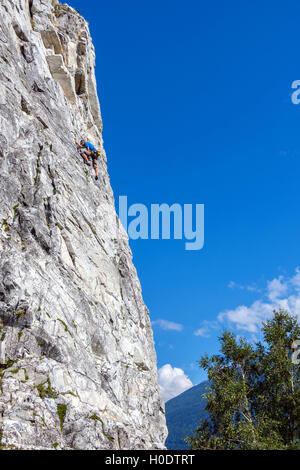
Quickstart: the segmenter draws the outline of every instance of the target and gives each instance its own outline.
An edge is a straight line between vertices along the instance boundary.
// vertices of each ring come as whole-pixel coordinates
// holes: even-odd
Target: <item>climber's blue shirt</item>
[[[91,143],[90,142],[86,142],[85,145],[85,147],[93,151],[94,149],[95,151],[95,146]]]

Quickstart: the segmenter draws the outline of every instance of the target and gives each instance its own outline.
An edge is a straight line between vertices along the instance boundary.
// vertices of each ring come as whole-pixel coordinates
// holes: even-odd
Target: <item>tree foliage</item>
[[[262,325],[263,341],[253,345],[242,338],[237,339],[231,331],[225,331],[219,339],[221,346],[221,355],[203,356],[199,362],[200,366],[207,371],[210,384],[209,389],[205,396],[207,400],[206,410],[209,414],[209,419],[202,420],[194,435],[186,439],[191,449],[213,450],[222,449],[229,450],[300,449],[300,366],[292,363],[293,342],[300,338],[300,327],[296,318],[282,310],[275,312],[273,318]]]

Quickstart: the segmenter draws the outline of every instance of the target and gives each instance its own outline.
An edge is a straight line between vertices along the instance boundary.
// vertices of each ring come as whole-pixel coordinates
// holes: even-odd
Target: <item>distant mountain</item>
[[[169,433],[166,443],[167,450],[187,450],[188,446],[183,439],[193,434],[201,419],[203,419],[209,415],[205,410],[206,400],[201,396],[207,391],[208,381],[205,381],[184,392],[178,396],[165,403],[167,425]]]

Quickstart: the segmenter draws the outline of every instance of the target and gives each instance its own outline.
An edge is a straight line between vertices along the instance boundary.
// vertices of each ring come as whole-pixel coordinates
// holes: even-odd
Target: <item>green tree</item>
[[[210,383],[208,391],[205,395],[207,402],[206,409],[209,414],[209,419],[202,420],[194,435],[186,439],[192,449],[212,450],[216,449],[239,450],[288,449],[300,449],[300,374],[299,365],[293,363],[292,358],[293,349],[292,345],[295,340],[300,339],[300,327],[296,318],[281,309],[279,312],[274,311],[274,317],[262,325],[263,342],[252,345],[244,339],[237,339],[232,332],[225,331],[219,339],[221,346],[221,355],[203,356],[199,362],[200,366],[207,371]]]

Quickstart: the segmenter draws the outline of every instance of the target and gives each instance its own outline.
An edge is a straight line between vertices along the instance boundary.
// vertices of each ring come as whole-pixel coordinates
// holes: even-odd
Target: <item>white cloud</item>
[[[178,331],[182,331],[183,327],[181,324],[165,320],[161,319],[155,321],[154,322],[153,320],[152,325],[157,325],[161,328],[165,330],[171,330]]]
[[[267,293],[269,300],[273,302],[275,301],[287,292],[288,288],[288,281],[283,281],[283,276],[279,276],[279,278],[275,278],[271,281],[267,281]]]
[[[210,337],[209,332],[209,328],[207,327],[204,327],[200,328],[194,332],[195,337],[196,336],[200,336],[205,338],[209,338]]]
[[[261,288],[260,290],[256,285],[248,285],[246,286],[246,290],[247,290],[251,292],[261,292]]]
[[[201,327],[194,332],[195,337],[196,336],[199,336],[205,338],[209,338],[211,330],[217,330],[219,329],[219,325],[217,321],[209,321],[205,320],[201,322]]]
[[[184,392],[186,390],[192,387],[193,385],[191,381],[182,369],[174,367],[174,369],[170,364],[166,364],[158,370],[158,381],[162,398],[165,402]]]
[[[230,281],[228,285],[229,288],[233,289],[237,287],[237,288],[240,287],[236,282],[232,281]]]
[[[257,332],[262,321],[267,318],[272,316],[273,306],[269,304],[264,303],[260,301],[256,301],[249,307],[243,305],[239,306],[235,309],[222,312],[218,315],[218,320],[222,322],[227,319],[230,323],[235,323],[238,329],[245,330],[253,333]]]
[[[282,308],[299,317],[300,319],[300,270],[297,268],[294,275],[288,278],[288,277],[279,276],[279,277],[267,282],[267,285],[265,289],[265,297],[254,302],[248,307],[243,305],[231,310],[225,310],[218,315],[218,320],[221,322],[227,321],[235,324],[238,329],[254,333],[258,332],[262,322],[271,317],[274,309]],[[232,283],[230,283],[230,287],[232,287]]]
[[[228,285],[228,286],[230,289],[234,289],[247,290],[251,292],[260,292],[261,290],[255,285],[245,285],[239,284],[234,281],[230,281]]]
[[[300,290],[300,271],[298,267],[297,266],[296,271],[295,269],[296,273],[291,279],[291,283],[292,285],[297,291]]]

